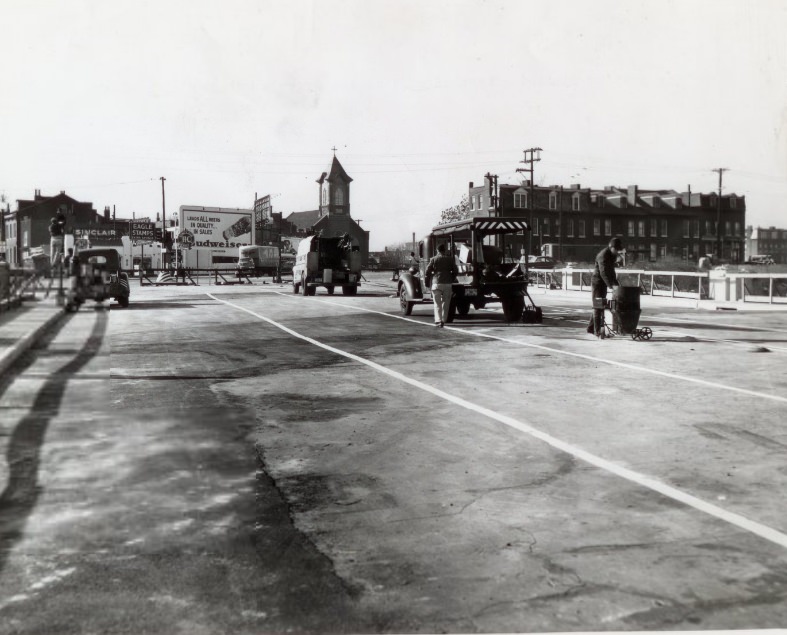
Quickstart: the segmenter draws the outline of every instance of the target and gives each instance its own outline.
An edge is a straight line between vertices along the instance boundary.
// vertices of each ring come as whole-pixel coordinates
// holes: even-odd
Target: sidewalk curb
[[[23,336],[12,346],[0,354],[0,375],[4,375],[21,356],[36,344],[39,340],[65,313],[64,308],[60,308],[55,312],[41,324],[34,329]]]

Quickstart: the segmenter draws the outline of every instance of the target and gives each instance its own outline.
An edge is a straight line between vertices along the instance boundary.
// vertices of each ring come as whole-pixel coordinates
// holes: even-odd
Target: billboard
[[[157,240],[154,223],[148,222],[132,221],[129,232],[130,239],[135,242],[156,242]]]
[[[255,220],[255,226],[257,229],[261,229],[271,220],[272,210],[271,199],[270,195],[267,195],[255,200],[254,208]]]
[[[91,246],[122,246],[121,236],[125,233],[120,229],[112,227],[98,227],[94,226],[82,227],[76,226],[73,231],[75,239],[84,239],[88,240]]]
[[[194,236],[193,249],[204,250],[214,250],[224,248],[234,249],[237,256],[237,247],[254,244],[253,237],[253,230],[254,210],[190,206],[181,206],[179,216],[179,231],[187,231]]]
[[[283,236],[281,238],[281,254],[290,254],[294,255],[297,254],[298,247],[303,237]]]

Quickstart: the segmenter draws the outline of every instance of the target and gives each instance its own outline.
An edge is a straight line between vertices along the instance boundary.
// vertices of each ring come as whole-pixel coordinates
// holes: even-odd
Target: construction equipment
[[[410,316],[415,304],[432,303],[432,291],[425,283],[425,271],[429,260],[436,252],[438,243],[445,242],[447,247],[446,253],[454,258],[458,272],[453,285],[453,296],[449,310],[448,321],[452,322],[457,314],[465,317],[472,307],[479,310],[493,303],[501,303],[506,322],[520,321],[539,323],[543,320],[541,308],[536,306],[527,290],[527,264],[506,256],[506,240],[524,245],[523,233],[531,229],[526,218],[473,217],[434,227],[419,245],[420,264],[400,273],[397,293],[402,313]]]

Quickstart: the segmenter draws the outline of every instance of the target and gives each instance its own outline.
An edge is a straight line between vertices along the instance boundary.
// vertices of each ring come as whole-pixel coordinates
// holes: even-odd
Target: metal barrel
[[[613,315],[613,329],[619,333],[629,335],[635,332],[637,328],[639,319],[641,313],[640,306],[640,295],[641,291],[639,286],[624,286],[620,285],[614,290],[610,308]]]

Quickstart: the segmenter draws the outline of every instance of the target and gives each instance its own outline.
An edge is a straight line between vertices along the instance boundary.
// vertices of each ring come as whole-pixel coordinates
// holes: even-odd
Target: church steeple
[[[335,155],[336,148],[333,147],[334,154],[329,172],[323,172],[321,176],[317,181],[320,189],[320,196],[319,207],[321,216],[336,214],[350,216],[350,184],[353,179],[348,175]]]

